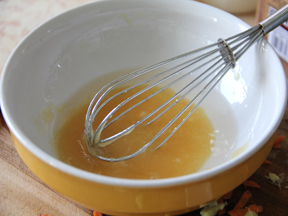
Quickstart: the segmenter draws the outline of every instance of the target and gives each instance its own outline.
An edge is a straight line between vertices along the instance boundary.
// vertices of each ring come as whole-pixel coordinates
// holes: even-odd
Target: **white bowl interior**
[[[79,7],[50,20],[38,28],[24,39],[14,51],[6,65],[2,79],[1,91],[2,109],[9,126],[14,134],[25,143],[26,147],[32,151],[42,149],[45,153],[46,160],[56,156],[51,147],[51,138],[56,120],[62,116],[66,109],[65,102],[94,79],[96,89],[90,89],[90,94],[94,94],[104,81],[96,78],[110,74],[105,82],[122,74],[114,71],[129,70],[153,64],[174,56],[214,42],[220,38],[225,38],[240,32],[248,28],[247,24],[229,14],[209,6],[200,3],[188,1],[126,1],[100,1]],[[201,170],[210,169],[230,161],[242,147],[241,153],[236,158],[245,157],[260,148],[276,129],[285,106],[286,90],[285,75],[278,57],[268,43],[264,40],[251,48],[238,62],[236,68],[228,73],[202,105],[218,133],[212,155]],[[87,96],[78,93],[79,97],[75,97],[75,104]]]

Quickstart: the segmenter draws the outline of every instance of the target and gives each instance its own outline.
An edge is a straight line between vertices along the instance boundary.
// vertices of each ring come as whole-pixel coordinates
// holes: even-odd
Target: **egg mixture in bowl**
[[[88,104],[96,92],[106,83],[136,69],[147,66],[217,41],[220,37],[225,38],[249,28],[247,24],[225,12],[198,2],[177,0],[134,1],[130,0],[117,1],[111,0],[94,2],[73,9],[53,18],[37,28],[18,45],[8,60],[1,77],[1,109],[9,127],[16,149],[23,160],[36,175],[54,190],[87,207],[110,215],[155,215],[180,214],[199,207],[199,205],[212,201],[236,187],[253,174],[265,159],[271,149],[273,136],[283,115],[286,104],[286,78],[279,59],[269,44],[264,39],[251,48],[223,78],[191,117],[193,121],[188,121],[170,141],[154,152],[153,146],[144,153],[130,160],[122,162],[104,162],[90,155],[87,150],[84,134],[84,120]],[[154,136],[152,129],[134,137],[123,136],[141,145]],[[158,103],[182,87],[181,83],[150,104]],[[136,146],[124,140],[118,149],[121,154]],[[138,118],[144,108],[128,115],[132,118]],[[113,146],[104,147],[109,154],[117,154]],[[120,122],[121,128],[126,122]]]
[[[84,103],[71,112],[68,116],[64,124],[55,133],[53,145],[61,160],[73,166],[92,172],[103,175],[123,178],[138,179],[152,179],[167,178],[184,175],[196,172],[205,162],[211,154],[211,150],[214,146],[214,130],[211,123],[206,115],[204,110],[200,108],[195,111],[193,117],[189,118],[173,136],[159,149],[155,150],[157,147],[181,121],[181,119],[175,122],[171,127],[172,129],[168,130],[162,135],[143,153],[138,156],[131,159],[119,162],[109,162],[101,160],[89,153],[86,144],[86,139],[84,135],[84,123],[85,117],[89,103]],[[131,132],[117,140],[102,147],[94,148],[96,154],[111,158],[118,158],[133,153],[142,147],[147,143],[175,116],[188,104],[188,100],[179,103],[168,111],[157,121],[150,125],[146,125],[149,119]],[[128,115],[119,119],[100,135],[103,137],[116,134],[119,129],[124,129],[145,116],[174,95],[173,90],[167,89],[148,100],[134,109],[130,111]],[[98,125],[103,118],[115,107],[123,100],[147,86],[141,86],[128,93],[119,96],[102,109],[95,119],[95,125]],[[124,106],[122,110],[126,109],[160,89],[154,87]],[[118,88],[111,92],[112,95],[124,89]]]

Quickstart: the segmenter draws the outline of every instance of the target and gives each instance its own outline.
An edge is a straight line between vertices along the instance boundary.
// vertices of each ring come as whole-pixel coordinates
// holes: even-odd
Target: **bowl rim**
[[[2,114],[10,130],[25,148],[38,158],[47,164],[63,172],[78,178],[85,179],[97,183],[107,185],[119,186],[133,188],[151,188],[168,187],[190,183],[194,183],[208,179],[218,174],[226,171],[242,163],[254,155],[269,139],[276,130],[280,123],[285,111],[287,99],[287,91],[283,92],[283,96],[285,99],[279,104],[280,108],[279,109],[280,111],[275,118],[276,119],[271,126],[272,129],[260,139],[258,144],[249,151],[247,151],[240,155],[235,157],[224,163],[210,169],[182,176],[162,179],[128,179],[106,176],[101,175],[82,170],[67,164],[53,157],[36,146],[20,129],[15,122],[12,114],[6,105],[8,96],[5,85],[9,85],[5,81],[11,64],[13,64],[13,58],[27,38],[28,38],[53,20],[71,13],[76,12],[79,8],[84,9],[84,7],[88,7],[93,4],[97,4],[100,2],[104,3],[118,1],[116,0],[96,0],[96,1],[83,4],[72,8],[49,19],[38,26],[23,38],[14,49],[8,58],[5,64],[1,75],[0,86],[0,97]],[[226,16],[235,20],[246,28],[250,27],[248,24],[236,17],[226,12],[208,5],[198,2],[183,0],[167,0],[170,2],[179,4],[179,2],[189,2],[189,4],[204,5],[207,9],[217,11]],[[284,70],[282,66],[283,77],[283,81],[282,85],[287,89],[286,79]],[[138,0],[138,2],[145,2],[145,0]],[[155,0],[154,2],[163,2],[160,0]],[[281,64],[280,59],[278,64]],[[273,54],[276,55],[275,51]],[[129,2],[130,0],[125,0]]]

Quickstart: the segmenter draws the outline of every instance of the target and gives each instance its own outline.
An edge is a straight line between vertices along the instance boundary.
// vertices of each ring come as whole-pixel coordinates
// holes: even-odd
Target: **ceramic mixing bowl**
[[[210,6],[197,2],[181,0],[136,0],[108,1],[98,1],[77,7],[53,18],[38,27],[24,38],[12,53],[6,64],[1,77],[1,107],[3,115],[10,129],[13,141],[19,154],[31,171],[53,189],[88,208],[112,215],[166,215],[179,214],[196,209],[200,205],[214,200],[238,186],[258,169],[268,154],[273,143],[273,137],[283,115],[286,104],[286,80],[284,71],[278,58],[271,46],[264,39],[252,47],[239,61],[234,69],[228,72],[202,105],[214,128],[218,130],[211,156],[198,172],[184,176],[163,179],[145,180],[122,179],[98,175],[74,167],[60,161],[51,146],[51,141],[57,125],[68,109],[96,91],[105,82],[115,78],[130,70],[152,64],[214,42],[221,37],[225,38],[249,28],[247,24],[232,15]],[[91,81],[95,89],[83,90],[85,86],[91,86]]]

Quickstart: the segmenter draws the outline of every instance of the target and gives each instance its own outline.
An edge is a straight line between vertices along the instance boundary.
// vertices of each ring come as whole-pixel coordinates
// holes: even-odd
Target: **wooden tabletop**
[[[0,216],[12,215],[19,216],[36,216],[40,214],[48,213],[54,216],[62,215],[65,216],[82,216],[92,215],[93,211],[77,204],[54,191],[37,178],[25,165],[17,153],[12,143],[9,131],[1,114],[0,117],[0,171]],[[238,202],[244,191],[248,190],[252,193],[252,197],[247,204],[255,204],[263,206],[263,212],[259,216],[288,216],[288,188],[284,187],[288,185],[288,136],[286,140],[280,141],[281,149],[272,149],[267,159],[272,163],[270,164],[263,164],[250,179],[258,183],[261,188],[249,188],[241,185],[233,191],[232,198],[228,201],[227,210],[231,209]],[[270,182],[267,178],[270,172],[278,175],[284,173],[285,178],[280,188]],[[285,115],[278,129],[278,135],[282,135],[286,136],[288,128],[288,122],[286,119],[288,116],[288,109],[286,108]],[[199,211],[195,211],[183,215],[188,216],[200,216]]]

